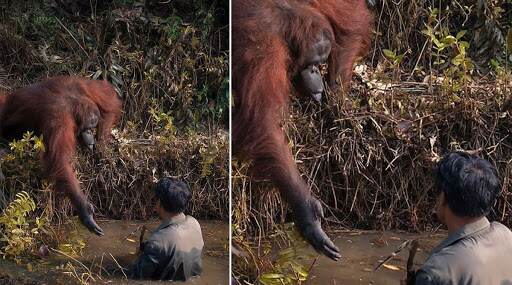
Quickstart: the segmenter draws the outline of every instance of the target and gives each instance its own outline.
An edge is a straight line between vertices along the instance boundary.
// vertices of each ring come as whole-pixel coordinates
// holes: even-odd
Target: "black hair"
[[[164,210],[171,213],[179,213],[184,212],[188,203],[191,198],[191,193],[189,188],[187,184],[171,177],[165,177],[159,180],[155,188],[155,192],[156,196]]]
[[[469,217],[473,218],[487,215],[490,211],[495,201],[500,189],[500,184],[496,169],[491,163],[484,159],[462,152],[452,152],[447,155],[439,162],[435,172],[436,185],[439,193],[443,192],[449,207],[456,216],[463,217]]]

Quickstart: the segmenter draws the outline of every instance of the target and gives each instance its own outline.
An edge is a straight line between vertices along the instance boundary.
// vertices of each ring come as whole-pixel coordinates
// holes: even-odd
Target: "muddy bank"
[[[53,285],[82,284],[79,282],[86,282],[90,284],[156,284],[160,282],[127,280],[124,276],[119,267],[128,265],[136,259],[136,250],[139,233],[137,230],[145,223],[149,231],[159,226],[157,221],[146,223],[131,221],[104,220],[99,222],[106,235],[101,238],[84,231],[84,238],[87,244],[83,252],[82,256],[74,258],[67,257],[54,252],[46,259],[37,261],[30,265],[17,266],[10,262],[0,260],[0,284],[49,284]],[[203,272],[202,276],[181,284],[202,284],[207,285],[228,284],[229,275],[228,250],[228,233],[229,227],[225,222],[207,221],[200,221],[205,245],[203,253]]]
[[[442,240],[446,237],[446,233],[442,232],[438,233],[434,233],[412,234],[400,232],[375,232],[347,231],[331,234],[336,244],[341,250],[343,256],[341,262],[335,262],[323,256],[318,259],[310,274],[310,279],[307,284],[362,284],[397,285],[406,275],[406,263],[408,256],[408,249],[402,250],[397,256],[386,262],[387,267],[381,266],[378,270],[374,272],[375,267],[395,250],[403,242],[410,239],[419,239],[419,248],[415,260],[415,264],[419,266],[424,262],[429,255],[430,251]]]

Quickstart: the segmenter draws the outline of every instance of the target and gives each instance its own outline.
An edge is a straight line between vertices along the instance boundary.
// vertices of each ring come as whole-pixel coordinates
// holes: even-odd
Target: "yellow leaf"
[[[267,274],[262,274],[260,277],[260,279],[278,279],[286,277],[282,274],[272,273],[265,273]]]
[[[400,270],[400,268],[396,266],[393,265],[383,264],[384,267],[391,270],[398,271]]]

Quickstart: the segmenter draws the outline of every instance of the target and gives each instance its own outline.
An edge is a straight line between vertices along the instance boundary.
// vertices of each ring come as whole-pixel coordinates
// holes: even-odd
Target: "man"
[[[187,185],[170,177],[167,177],[160,180],[157,184],[155,190],[157,201],[156,210],[162,222],[158,228],[149,236],[148,240],[141,245],[141,254],[136,262],[132,266],[129,273],[132,278],[139,279],[151,279],[181,281],[185,281],[191,277],[200,275],[202,271],[202,266],[201,257],[203,245],[204,245],[200,226],[196,219],[183,213],[191,197],[191,194]]]
[[[447,155],[440,162],[435,172],[438,194],[436,209],[436,213],[441,222],[447,226],[449,235],[440,245],[433,250],[432,254],[421,268],[417,272],[415,284],[419,285],[430,284],[480,284],[499,285],[512,284],[512,232],[505,226],[497,222],[490,223],[486,217],[494,203],[500,189],[500,185],[496,169],[486,160],[461,152],[455,152]]]

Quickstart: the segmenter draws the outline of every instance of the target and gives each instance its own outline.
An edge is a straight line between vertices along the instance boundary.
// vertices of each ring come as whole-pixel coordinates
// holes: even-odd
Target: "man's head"
[[[438,191],[438,199],[436,207],[436,212],[440,220],[445,224],[450,224],[449,219],[465,219],[470,220],[482,217],[489,213],[499,191],[500,185],[496,170],[487,160],[462,152],[452,152],[445,156],[439,163],[435,171],[436,186]]]
[[[166,177],[159,180],[155,188],[155,195],[157,199],[157,203],[156,210],[160,217],[161,218],[166,218],[170,216],[184,212],[188,203],[191,198],[191,194],[188,185],[182,182],[170,177]]]

